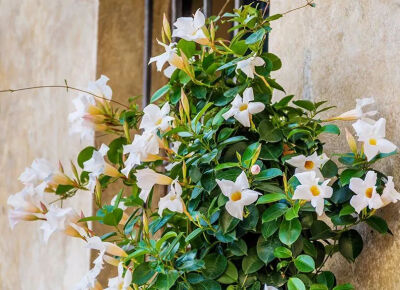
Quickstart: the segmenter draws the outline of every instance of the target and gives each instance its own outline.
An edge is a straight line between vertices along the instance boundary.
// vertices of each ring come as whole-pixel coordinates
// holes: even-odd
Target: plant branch
[[[308,6],[311,6],[313,4],[314,0],[307,0],[307,3],[304,5],[300,6],[296,8],[291,9],[283,13],[282,14],[282,15],[286,15],[287,14],[295,11],[298,10],[302,9]]]
[[[109,100],[106,98],[99,96],[88,91],[68,86],[69,85],[45,85],[41,86],[36,86],[21,88],[16,89],[12,89],[0,90],[0,93],[10,92],[11,93],[19,91],[31,90],[35,89],[48,88],[65,88],[67,91],[68,93],[68,89],[81,92],[86,93],[93,96],[94,97],[108,101],[113,102],[126,108],[130,108],[129,107],[117,101],[113,100]]]
[[[228,4],[231,0],[227,0],[222,7],[218,14],[218,16],[222,16],[221,15],[227,6]]]

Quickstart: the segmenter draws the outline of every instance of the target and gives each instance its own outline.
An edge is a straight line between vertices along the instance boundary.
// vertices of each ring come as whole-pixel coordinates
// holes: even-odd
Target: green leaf
[[[245,43],[249,45],[261,41],[266,33],[265,29],[263,28],[262,28],[258,30],[250,35],[250,36],[246,38]]]
[[[225,140],[230,137],[233,132],[234,132],[234,128],[226,128],[228,127],[224,128],[219,132],[217,140],[219,142],[221,142]]]
[[[111,163],[118,164],[122,163],[123,145],[125,145],[128,143],[127,142],[126,138],[122,137],[115,139],[109,144],[109,149],[107,153],[107,156]]]
[[[156,245],[156,249],[159,251],[164,242],[171,238],[175,238],[177,235],[177,233],[172,231],[165,233],[161,238],[157,240]]]
[[[306,272],[304,273],[312,272],[315,268],[315,263],[312,257],[307,255],[301,255],[295,258],[294,263],[297,269],[301,272]]]
[[[228,261],[227,267],[224,273],[223,273],[221,277],[219,277],[217,281],[220,283],[225,284],[230,284],[235,283],[238,279],[238,271],[235,265],[230,261]]]
[[[249,252],[248,256],[244,257],[242,261],[242,269],[245,274],[250,274],[256,272],[264,266],[264,262],[258,258],[255,248],[251,248],[249,251]]]
[[[317,221],[314,221],[311,227],[311,231],[312,239],[315,240],[322,239],[326,239],[331,238],[333,233],[332,232],[331,228],[324,222],[319,220],[315,220]]]
[[[379,216],[373,215],[374,216],[370,216],[366,221],[366,222],[369,226],[377,231],[382,234],[389,232],[389,229],[387,224],[385,220]]]
[[[230,138],[229,138],[218,144],[219,149],[220,148],[224,146],[228,145],[242,141],[247,140],[247,138],[243,136],[235,136]]]
[[[217,165],[214,169],[216,171],[225,169],[235,167],[239,167],[239,163],[235,162],[229,162],[225,163],[222,163]]]
[[[259,173],[259,174],[255,176],[255,180],[259,181],[263,181],[272,179],[278,176],[282,176],[282,174],[283,174],[281,170],[277,168],[270,168],[265,170],[264,170]]]
[[[292,130],[291,130],[287,137],[288,139],[292,137],[297,134],[301,134],[310,136],[312,135],[310,131],[305,129],[297,128]]]
[[[240,239],[240,240],[232,242],[228,247],[232,254],[236,256],[242,256],[247,255],[247,251],[248,251],[246,242],[242,239]]]
[[[283,146],[281,142],[277,143],[269,143],[265,145],[265,144],[262,145],[261,150],[259,157],[259,159],[266,160],[271,160],[278,161],[279,157],[282,155],[283,151]]]
[[[219,220],[219,223],[224,234],[229,232],[233,230],[237,225],[240,221],[240,220],[232,216],[225,210],[224,210]]]
[[[279,57],[276,55],[272,53],[266,53],[265,55],[272,64],[272,69],[270,70],[274,71],[278,70],[282,67],[282,63]]]
[[[340,285],[339,285],[333,288],[333,290],[354,290],[355,288],[354,286],[348,283]]]
[[[115,208],[113,211],[108,213],[104,216],[103,223],[110,226],[117,226],[119,223],[122,217],[123,213],[122,209],[118,208]]]
[[[309,111],[311,111],[315,110],[315,106],[314,106],[313,102],[306,100],[295,100],[297,101],[293,101],[293,105],[294,104],[299,107],[300,107]]]
[[[284,194],[280,193],[270,193],[262,196],[257,200],[257,204],[263,204],[270,203],[278,201],[285,199],[286,199],[286,196]]]
[[[326,133],[340,135],[340,130],[338,126],[333,124],[329,124],[320,128],[317,133],[319,134],[324,133]]]
[[[264,239],[263,237],[259,237],[257,244],[256,251],[257,249],[257,254],[260,260],[262,260],[266,265],[275,259],[274,253],[274,249],[280,246],[281,246],[281,244],[276,236],[275,236],[268,239]]]
[[[336,164],[336,163],[331,160],[328,160],[323,166],[321,169],[321,174],[322,172],[323,177],[327,178],[331,178],[336,176],[338,173],[338,168]]]
[[[317,281],[319,284],[323,284],[327,286],[329,288],[327,289],[332,289],[336,283],[336,281],[335,277],[333,273],[329,271],[324,271],[317,276]]]
[[[276,220],[271,220],[273,221],[263,223],[261,227],[261,231],[262,235],[265,239],[267,239],[271,236],[278,230],[279,226],[279,222]]]
[[[286,204],[282,203],[276,203],[271,206],[264,211],[262,217],[262,222],[269,222],[273,220],[275,220],[281,216],[286,212],[288,208]]]
[[[213,103],[210,102],[206,104],[200,111],[196,116],[192,122],[193,123],[192,127],[195,128],[196,128],[196,126],[201,117],[202,117],[213,104]]]
[[[287,284],[288,288],[288,290],[306,290],[304,283],[298,278],[293,277],[291,278],[290,278]]]
[[[207,255],[204,259],[205,267],[202,271],[203,276],[208,279],[215,279],[222,275],[225,271],[227,267],[227,260],[225,256],[215,253]]]
[[[282,139],[282,135],[281,131],[274,126],[269,120],[264,119],[259,125],[258,130],[258,131],[260,135],[260,140],[263,140],[267,142],[272,142],[272,143],[280,141]]]
[[[329,290],[327,286],[323,284],[312,284],[310,288],[310,290]]]
[[[294,97],[294,95],[289,95],[283,98],[279,101],[273,104],[273,107],[278,110],[281,109],[285,108]]]
[[[298,219],[286,220],[284,219],[281,224],[280,226],[279,233],[279,238],[281,242],[289,246],[293,244],[299,237],[301,233],[302,227],[300,222]]]
[[[84,148],[79,154],[77,158],[77,162],[80,167],[82,168],[84,167],[83,163],[88,160],[91,159],[92,155],[94,150],[95,152],[96,148],[92,146],[87,146],[89,147]]]
[[[169,91],[171,87],[170,84],[166,84],[168,85],[165,85],[156,91],[152,96],[150,102],[152,103],[156,101],[162,97]]]
[[[219,283],[215,281],[211,280],[203,280],[205,281],[201,281],[201,283],[199,283],[191,285],[191,288],[194,290],[221,290],[221,287]],[[186,288],[179,288],[182,289],[188,289]]]
[[[79,220],[78,222],[96,221],[102,221],[104,217],[102,216],[89,216],[91,217],[86,217]]]
[[[345,204],[341,210],[340,209],[339,215],[340,217],[344,216],[349,215],[355,212],[355,209],[349,204]]]
[[[185,242],[188,243],[193,239],[199,235],[201,232],[202,234],[203,229],[201,228],[197,228],[189,234],[185,239]]]
[[[365,172],[364,170],[352,169],[345,169],[340,175],[340,182],[342,186],[344,186],[350,183],[350,179],[355,177],[359,178],[363,176]]]
[[[274,256],[278,258],[285,259],[283,258],[288,258],[292,257],[292,253],[291,250],[285,247],[278,247],[274,249]]]
[[[152,278],[155,273],[155,271],[151,268],[150,263],[146,262],[144,262],[135,267],[132,277],[132,282],[140,286],[144,284],[150,280],[150,278]]]
[[[242,55],[241,56],[245,54],[248,48],[248,45],[247,45],[245,40],[238,40],[240,41],[235,41],[231,44],[230,48],[238,55]]]
[[[74,186],[70,185],[66,185],[60,184],[57,186],[56,193],[58,195],[63,194],[74,188]]]
[[[165,274],[160,273],[157,275],[157,279],[155,285],[154,285],[156,289],[162,290],[166,290],[171,288],[175,283],[179,276],[178,272],[175,270],[170,270]]]
[[[196,52],[196,43],[192,41],[188,41],[183,39],[180,39],[178,42],[177,47],[178,51],[181,50],[182,50],[185,55],[188,59],[192,57]]]
[[[361,235],[355,230],[351,229],[342,233],[339,239],[339,250],[342,255],[349,260],[353,262],[354,262],[361,252],[363,248],[363,241]]]

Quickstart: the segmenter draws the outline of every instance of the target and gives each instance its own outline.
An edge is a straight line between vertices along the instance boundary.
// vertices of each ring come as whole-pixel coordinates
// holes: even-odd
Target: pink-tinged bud
[[[251,169],[251,173],[254,175],[258,175],[260,173],[261,169],[259,165],[256,164],[252,166]]]
[[[104,255],[103,258],[103,260],[109,264],[114,266],[118,266],[120,261],[110,256],[106,255]]]

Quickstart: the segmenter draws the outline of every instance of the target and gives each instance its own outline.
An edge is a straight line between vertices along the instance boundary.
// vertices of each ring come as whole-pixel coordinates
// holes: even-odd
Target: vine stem
[[[307,3],[306,4],[296,8],[291,9],[281,14],[284,15],[285,15],[292,12],[306,7],[311,5],[314,1],[315,0],[307,0]]]
[[[222,7],[218,14],[218,16],[222,16],[221,15],[227,6],[228,4],[231,0],[227,0]]]
[[[130,108],[127,106],[117,101],[110,99],[112,100],[109,100],[106,98],[99,96],[88,91],[87,91],[66,85],[44,85],[42,86],[35,86],[27,87],[23,88],[13,89],[0,90],[0,93],[4,93],[8,92],[11,93],[21,91],[38,89],[47,88],[65,88],[67,91],[67,93],[69,89],[72,90],[82,92],[91,95],[96,98],[102,99],[108,101],[113,102],[117,104],[126,108]]]

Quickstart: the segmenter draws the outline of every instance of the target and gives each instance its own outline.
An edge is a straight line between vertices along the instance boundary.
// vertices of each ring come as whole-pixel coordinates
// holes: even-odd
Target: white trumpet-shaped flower
[[[359,120],[352,125],[355,130],[359,141],[363,142],[364,152],[366,156],[368,161],[372,160],[378,153],[390,153],[396,150],[397,146],[392,143],[385,138],[385,129],[386,121],[384,118],[380,118],[379,120],[372,124],[363,120]]]
[[[153,132],[159,129],[164,132],[170,126],[170,122],[175,119],[169,115],[170,111],[170,107],[169,103],[165,103],[161,108],[154,104],[150,104],[143,109],[144,114],[139,128],[142,129],[146,132]]]
[[[165,175],[158,173],[151,169],[147,168],[143,169],[141,169],[136,171],[135,175],[137,180],[137,185],[141,190],[139,197],[145,202],[146,202],[149,194],[155,184],[164,185],[169,185],[171,184],[173,180],[169,177]]]
[[[252,78],[253,80],[255,73],[255,67],[259,66],[263,66],[265,63],[265,61],[260,57],[256,56],[252,56],[248,58],[237,62],[236,71],[241,70],[248,78]]]
[[[101,251],[97,257],[93,262],[94,266],[87,272],[77,285],[76,284],[74,290],[80,290],[97,289],[93,287],[95,287],[97,278],[103,268],[104,261],[105,251]]]
[[[111,87],[107,85],[108,80],[110,79],[106,76],[104,75],[100,75],[102,76],[97,80],[93,82],[89,82],[88,89],[88,91],[94,94],[95,95],[108,100],[111,100],[112,96],[112,91]]]
[[[118,266],[118,276],[113,278],[109,279],[108,284],[108,288],[104,289],[107,290],[131,290],[133,289],[129,286],[132,282],[132,271],[129,267],[126,271],[124,276],[124,270],[123,265],[121,262]]]
[[[87,187],[92,193],[95,187],[97,178],[102,174],[104,174],[113,177],[117,177],[121,176],[117,169],[112,166],[105,161],[104,158],[110,148],[103,143],[98,151],[94,150],[91,158],[83,163],[84,167],[83,170],[89,173],[89,182]]]
[[[74,209],[70,208],[60,208],[54,205],[49,207],[47,212],[45,215],[46,221],[43,222],[40,228],[43,230],[44,238],[45,243],[47,243],[51,235],[57,231],[63,231],[70,235],[76,236],[80,236],[78,232],[70,224],[75,224],[80,218],[78,214],[76,213]]]
[[[44,219],[44,215],[42,212],[42,208],[41,204],[44,198],[43,192],[38,189],[33,187],[32,185],[28,185],[21,191],[13,195],[9,196],[7,203],[11,208],[8,213],[10,227],[13,229],[20,221],[31,221],[40,219]]]
[[[265,283],[264,290],[279,290],[277,288],[272,286],[269,286],[266,284]]]
[[[370,119],[368,118],[377,114],[376,110],[365,112],[363,111],[364,107],[375,103],[375,101],[373,97],[369,98],[356,99],[356,107],[353,109],[349,111],[343,113],[337,117],[336,117],[332,119],[339,120],[347,120],[345,121],[352,120],[362,119],[365,121],[371,122],[371,120],[373,124],[374,121]]]
[[[225,205],[227,212],[232,216],[241,220],[243,219],[243,215],[244,207],[253,203],[258,199],[259,192],[249,189],[249,185],[248,180],[246,175],[243,171],[237,178],[235,182],[228,180],[216,180],[216,181],[220,188],[222,193],[229,198],[229,199]]]
[[[161,71],[164,65],[171,60],[171,59],[176,53],[177,52],[176,43],[173,42],[168,45],[161,42],[157,40],[158,44],[164,47],[165,51],[165,52],[157,56],[150,58],[149,64],[155,62],[156,62],[157,71]]]
[[[178,37],[184,39],[188,41],[194,41],[201,44],[205,44],[209,42],[203,30],[205,23],[205,17],[203,13],[198,9],[194,15],[194,17],[182,17],[178,18],[174,24],[175,28],[173,30],[172,37]]]
[[[154,161],[160,158],[156,155],[159,154],[159,140],[158,136],[151,132],[145,132],[141,135],[136,134],[133,141],[131,144],[123,146],[123,154],[129,154],[128,159],[124,162],[125,168],[120,171],[126,176],[128,176],[130,172],[135,165],[139,165],[143,162]]]
[[[320,180],[316,175],[316,171],[309,171],[295,174],[295,176],[301,184],[297,186],[292,199],[297,200],[303,200],[310,201],[312,206],[314,207],[318,215],[321,216],[324,211],[324,202],[325,198],[329,198],[332,196],[333,190],[328,184],[331,180],[326,180],[320,184],[319,182]]]
[[[232,102],[231,105],[232,106],[227,112],[222,115],[225,120],[226,120],[233,116],[237,120],[245,127],[250,127],[250,117],[252,114],[256,114],[261,112],[265,109],[265,105],[260,102],[253,102],[254,98],[253,89],[248,87],[243,93],[243,98],[238,94]]]
[[[317,174],[315,175],[319,178],[323,178],[320,170],[322,167],[329,159],[325,153],[322,154],[318,156],[316,152],[315,151],[312,155],[308,156],[301,155],[295,156],[287,160],[286,162],[296,168],[295,170],[295,174],[297,174],[303,172],[313,171]]]
[[[385,187],[381,196],[381,198],[384,204],[386,205],[392,202],[393,203],[398,203],[396,202],[400,200],[400,193],[396,191],[395,187],[394,186],[393,178],[392,176],[388,176],[388,179],[385,185]]]
[[[55,170],[51,164],[45,159],[41,158],[33,160],[31,166],[26,168],[22,174],[20,175],[19,180],[25,185],[29,185],[36,186],[40,185],[43,190],[46,186],[51,180],[55,172]]]
[[[350,205],[354,208],[357,213],[359,213],[368,206],[371,209],[377,209],[383,206],[382,200],[379,194],[377,193],[376,188],[377,174],[373,171],[368,171],[363,181],[361,178],[354,178],[356,177],[351,178],[349,187],[355,194],[350,201]]]
[[[174,180],[170,186],[170,190],[167,195],[161,198],[158,205],[159,209],[158,210],[159,215],[162,216],[164,209],[168,209],[173,212],[177,212],[182,213],[184,209],[183,206],[183,202],[181,196],[182,192],[182,188],[178,181]]]

